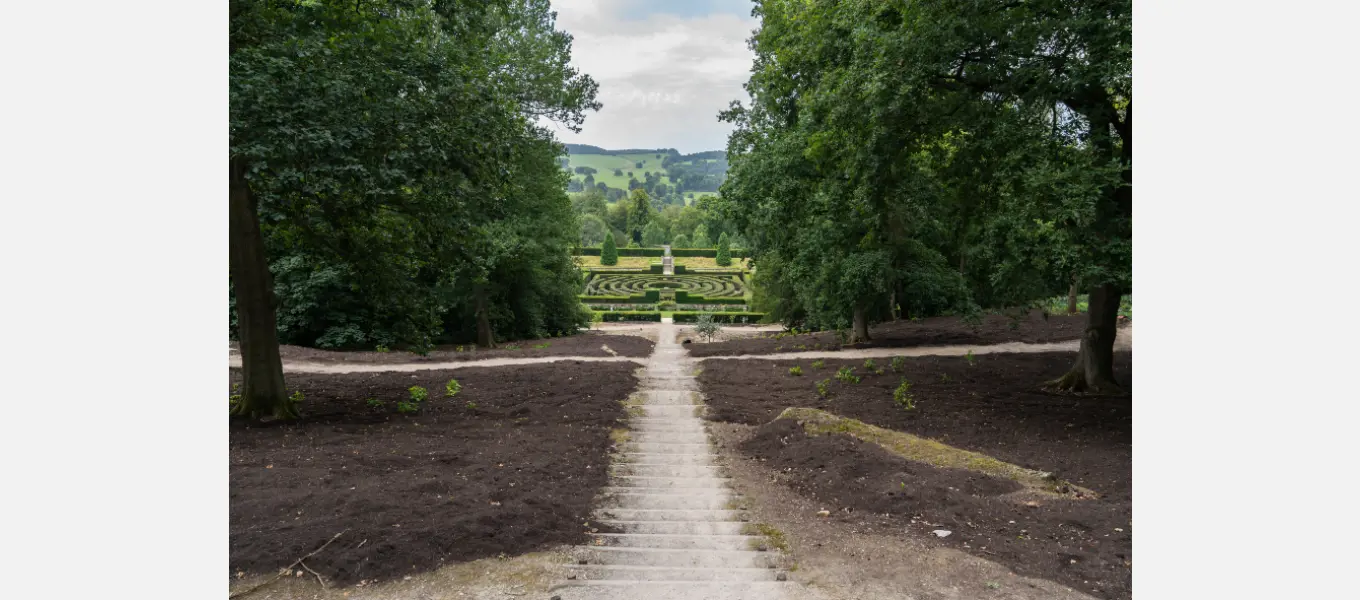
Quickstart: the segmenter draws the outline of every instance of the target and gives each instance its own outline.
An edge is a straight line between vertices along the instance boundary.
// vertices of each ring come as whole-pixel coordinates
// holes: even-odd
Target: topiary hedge
[[[673,313],[673,321],[676,323],[689,323],[696,322],[700,314],[711,314],[715,322],[739,324],[757,324],[764,317],[764,313],[746,312],[724,312],[718,313],[684,312],[677,311]]]
[[[745,298],[740,297],[709,297],[695,294],[691,294],[682,290],[676,290],[675,299],[676,303],[701,304],[746,304]]]
[[[617,248],[617,257],[663,257],[665,253],[663,248]],[[717,248],[672,248],[671,253],[673,257],[700,257],[717,258]],[[601,256],[601,247],[583,247],[572,249],[572,256]],[[732,249],[729,254],[733,258],[748,258],[748,252],[743,249]]]
[[[656,322],[661,322],[661,312],[623,311],[610,311],[608,312],[598,312],[603,322],[631,321]]]

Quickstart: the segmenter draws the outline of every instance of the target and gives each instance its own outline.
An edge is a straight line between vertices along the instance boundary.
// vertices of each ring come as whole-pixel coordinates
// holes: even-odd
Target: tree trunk
[[[897,321],[899,317],[898,310],[896,300],[896,293],[895,288],[890,294],[889,298],[889,302],[890,314],[893,321]]]
[[[1075,315],[1078,311],[1078,297],[1076,284],[1075,282],[1070,285],[1067,300],[1067,313],[1070,315]]]
[[[243,379],[238,402],[231,410],[231,414],[254,418],[271,417],[284,419],[297,417],[297,408],[286,395],[279,348],[272,283],[257,212],[256,200],[245,177],[246,165],[242,159],[232,159],[230,163],[229,233],[230,239],[230,274],[235,295]]]
[[[850,342],[855,343],[870,341],[868,329],[866,310],[860,307],[854,309],[853,318],[853,327],[852,336]]]
[[[1076,362],[1070,371],[1062,377],[1049,383],[1060,389],[1072,391],[1108,391],[1119,387],[1113,376],[1113,348],[1116,336],[1118,309],[1122,293],[1113,285],[1102,285],[1090,290],[1088,302],[1088,324],[1081,342]]]
[[[477,284],[475,289],[476,303],[477,335],[477,346],[484,348],[490,348],[494,346],[494,338],[492,329],[489,320],[485,284]]]

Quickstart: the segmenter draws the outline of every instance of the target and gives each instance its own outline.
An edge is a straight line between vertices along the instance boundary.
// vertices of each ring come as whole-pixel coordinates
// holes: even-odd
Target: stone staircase
[[[553,591],[564,599],[713,600],[758,600],[787,598],[797,585],[786,582],[785,556],[767,545],[764,537],[751,535],[716,453],[711,449],[701,416],[703,409],[693,371],[697,364],[675,340],[673,325],[660,325],[658,343],[643,372],[638,405],[631,406],[630,438],[611,466],[611,485],[603,492],[593,525],[614,533],[594,533],[591,545],[576,549],[567,580]]]

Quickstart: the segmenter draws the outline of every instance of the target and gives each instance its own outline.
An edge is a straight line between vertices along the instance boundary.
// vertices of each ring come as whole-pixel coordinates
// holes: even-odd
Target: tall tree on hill
[[[600,264],[607,266],[612,266],[617,265],[618,260],[617,245],[612,231],[606,235],[602,247]]]
[[[347,281],[335,303],[354,302],[352,319],[390,313],[395,333],[424,345],[441,320],[435,293],[468,281],[476,289],[497,268],[477,256],[520,200],[515,179],[527,173],[550,182],[556,194],[547,198],[570,216],[558,146],[530,121],[543,116],[578,130],[585,110],[597,109],[596,83],[567,66],[571,37],[555,29],[547,0],[451,1],[437,3],[316,1],[282,3],[236,0],[230,4],[230,273],[243,366],[242,398],[232,407],[233,415],[285,418],[297,415],[285,394],[278,344],[277,294],[270,273],[270,258],[286,253],[289,265],[309,265]],[[364,334],[351,324],[334,335],[358,339]],[[572,268],[556,262],[549,270],[539,263],[533,273]],[[552,238],[552,244],[569,243],[574,231]]]
[[[695,248],[711,248],[713,245],[708,234],[708,228],[706,224],[700,223],[694,230],[692,240]]]
[[[726,267],[731,265],[730,243],[727,233],[723,232],[720,236],[717,244],[716,257],[715,261],[718,266]]]
[[[671,244],[673,248],[688,248],[692,247],[689,239],[685,234],[681,234],[674,237]]]
[[[653,211],[650,197],[644,189],[634,189],[628,199],[627,210],[627,230],[634,241],[640,241],[643,228],[650,222]]]
[[[642,247],[659,247],[665,244],[666,238],[664,229],[656,222],[652,221],[647,224],[643,229],[642,234]]]

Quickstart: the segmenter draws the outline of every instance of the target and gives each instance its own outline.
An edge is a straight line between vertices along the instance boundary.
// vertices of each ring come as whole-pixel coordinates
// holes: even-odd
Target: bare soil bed
[[[452,346],[440,346],[424,356],[402,351],[379,352],[371,351],[335,351],[287,345],[280,346],[282,360],[326,364],[384,364],[465,361],[506,358],[531,358],[561,356],[579,356],[602,357],[612,356],[601,347],[607,346],[621,357],[645,357],[651,354],[654,342],[648,338],[632,335],[614,335],[598,333],[583,333],[578,335],[538,340],[527,340],[503,343],[494,349],[479,349],[474,345]],[[239,352],[239,344],[232,341],[232,353]],[[546,344],[542,349],[534,347]]]
[[[303,419],[290,423],[258,424],[234,418],[230,424],[230,573],[270,574],[314,550],[343,530],[343,536],[305,563],[332,583],[389,580],[444,564],[585,542],[582,524],[587,521],[594,495],[606,484],[610,431],[626,416],[621,401],[637,387],[633,364],[561,362],[545,365],[399,373],[287,376],[288,389],[304,392]],[[395,403],[409,398],[408,388],[419,385],[430,392],[417,415],[397,414]],[[455,376],[463,387],[453,398],[445,397],[445,382]],[[381,408],[368,405],[370,397],[385,403]],[[232,370],[231,381],[240,382],[240,370]]]
[[[1019,319],[993,314],[984,316],[979,323],[969,324],[959,317],[935,317],[916,321],[904,320],[879,324],[870,328],[870,341],[856,344],[842,344],[838,333],[830,331],[775,337],[775,333],[713,343],[696,343],[688,346],[694,357],[749,355],[850,348],[900,347],[972,344],[992,344],[1008,342],[1048,343],[1080,339],[1087,322],[1087,315],[1050,315],[1045,318],[1040,311],[1032,311]]]
[[[907,358],[900,373],[893,373],[887,360],[876,361],[886,373],[873,376],[861,361],[825,361],[825,368],[813,369],[808,361],[774,361],[768,365],[735,360],[707,360],[699,377],[712,420],[761,425],[739,449],[768,467],[772,476],[802,495],[823,501],[836,518],[890,520],[893,529],[1005,564],[1020,574],[1049,579],[1102,598],[1129,599],[1131,591],[1131,353],[1116,353],[1116,375],[1128,388],[1119,395],[1079,396],[1040,391],[1038,383],[1061,375],[1072,363],[1075,353],[993,354],[977,356],[972,365],[962,357]],[[1019,488],[1010,481],[908,461],[879,447],[845,435],[809,436],[792,420],[771,421],[787,407],[814,407],[882,427],[930,438],[1022,466],[1054,473],[1057,477],[1096,491],[1102,497],[1091,500],[1040,499],[1035,507],[1007,494]],[[893,391],[903,378],[911,382],[916,408],[908,412],[893,402]],[[833,373],[842,366],[852,366],[862,379],[859,384],[836,381]],[[816,381],[831,378],[829,398],[816,393]],[[800,365],[804,376],[790,376],[788,369]],[[952,532],[942,539],[930,533],[938,528]]]

